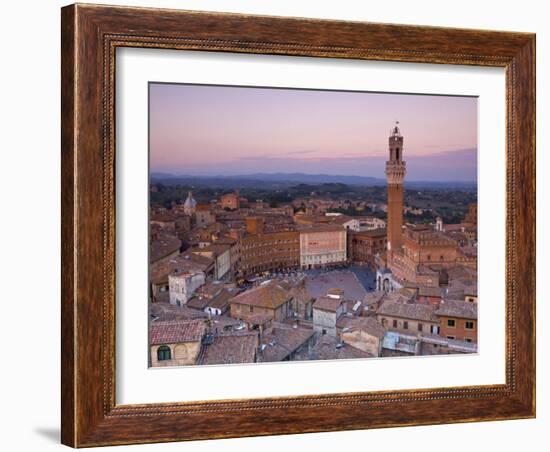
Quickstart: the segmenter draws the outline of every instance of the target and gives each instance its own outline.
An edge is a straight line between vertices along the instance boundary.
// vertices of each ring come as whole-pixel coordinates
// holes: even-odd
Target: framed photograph
[[[75,4],[62,8],[62,443],[79,447],[526,418],[535,417],[535,38],[534,34]]]

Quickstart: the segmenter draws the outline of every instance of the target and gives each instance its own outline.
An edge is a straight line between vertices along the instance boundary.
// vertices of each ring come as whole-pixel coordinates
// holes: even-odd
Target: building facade
[[[193,253],[211,258],[215,261],[214,279],[221,280],[227,276],[231,269],[231,245],[212,243],[206,246],[195,249]]]
[[[197,227],[206,227],[212,224],[216,221],[214,213],[211,210],[209,204],[200,204],[196,206],[195,213],[195,223]]]
[[[240,208],[240,199],[239,194],[238,192],[234,192],[232,193],[228,193],[221,196],[220,204],[222,209],[236,210]]]
[[[201,341],[206,331],[206,326],[203,320],[175,321],[162,321],[152,322],[150,329],[150,358],[152,367],[156,367],[190,365],[195,364],[201,348]]]
[[[270,281],[236,296],[230,302],[230,314],[233,318],[253,323],[261,323],[266,320],[282,322],[292,314],[292,298],[289,292],[280,286],[274,281]]]
[[[375,269],[376,262],[375,261],[376,256],[386,251],[387,238],[386,233],[386,229],[377,229],[373,230],[358,232],[348,232],[348,242],[349,258],[354,262],[366,264]]]
[[[339,225],[317,225],[315,226],[301,228],[299,233],[300,239],[300,267],[306,269],[326,267],[347,262],[347,252],[346,229]]]
[[[436,313],[436,307],[422,304],[413,304],[389,301],[385,301],[377,311],[377,321],[388,330],[402,333],[406,333],[414,335],[421,334],[439,334],[440,330],[439,319]]]
[[[198,288],[205,284],[206,278],[205,273],[201,271],[185,271],[175,274],[170,274],[168,277],[169,291],[169,296],[170,304],[181,306],[186,304],[191,299]]]
[[[280,232],[252,234],[248,234],[241,239],[240,248],[240,262],[238,267],[243,275],[248,275],[259,272],[295,268],[300,265],[300,237],[298,232],[294,231]]]
[[[458,340],[477,343],[477,303],[460,300],[445,300],[440,305],[436,313],[439,316],[441,329],[440,334],[448,339],[454,340]]]
[[[345,313],[346,307],[342,296],[338,294],[328,294],[325,296],[319,297],[313,305],[313,330],[321,335],[328,335],[333,337],[337,337],[337,322],[341,315]]]

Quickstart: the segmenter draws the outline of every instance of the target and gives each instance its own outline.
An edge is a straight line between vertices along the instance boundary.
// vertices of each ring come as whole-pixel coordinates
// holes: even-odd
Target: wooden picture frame
[[[535,417],[535,34],[227,14],[75,4],[62,8],[62,361],[62,443],[76,447],[189,440],[493,420],[528,418]],[[502,67],[506,69],[506,383],[499,385],[338,394],[206,402],[181,402],[141,405],[116,405],[115,400],[115,126],[114,122],[115,50],[119,47],[138,47],[303,56]]]

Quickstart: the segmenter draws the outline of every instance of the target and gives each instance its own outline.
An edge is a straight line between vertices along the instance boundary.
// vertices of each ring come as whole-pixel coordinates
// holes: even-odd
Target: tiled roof
[[[220,256],[230,250],[231,246],[226,244],[214,242],[204,247],[200,248],[195,248],[191,250],[192,253],[200,255],[205,255],[202,253],[211,253],[215,256]]]
[[[201,310],[202,310],[208,305],[209,299],[205,297],[201,297],[195,296],[193,298],[189,299],[185,305],[190,308]]]
[[[200,341],[204,334],[206,327],[204,320],[173,320],[171,321],[153,321],[150,325],[150,345],[169,344]]]
[[[286,325],[284,326],[275,326],[269,333],[264,334],[262,341],[262,361],[267,362],[274,362],[283,360],[300,347],[315,334],[313,329],[301,328],[295,328]]]
[[[159,211],[155,212],[152,212],[150,216],[150,221],[161,222],[172,222],[176,220],[176,217],[173,212],[169,211]]]
[[[355,232],[352,234],[359,237],[367,237],[376,238],[385,237],[387,233],[387,232],[386,228],[379,228],[375,229],[367,230],[363,231]]]
[[[470,295],[477,295],[477,282],[475,279],[471,279],[467,277],[463,277],[450,280],[449,286],[447,292],[447,297],[453,299],[458,299],[463,298],[465,294]]]
[[[395,291],[393,292],[385,293],[383,297],[383,301],[386,302],[396,302],[404,304],[413,299],[413,295],[407,294],[406,295],[399,291]]]
[[[290,291],[291,296],[294,298],[299,305],[305,305],[310,302],[314,299],[310,296],[306,289],[304,284],[299,284],[296,286],[291,288]]]
[[[215,242],[217,244],[221,244],[233,246],[234,245],[238,242],[237,241],[235,238],[228,236],[224,235],[219,237],[218,238]]]
[[[312,225],[298,225],[297,228],[301,233],[307,233],[328,232],[342,232],[346,230],[342,225],[336,224],[317,223]]]
[[[355,219],[351,217],[346,215],[334,215],[332,221],[333,223],[342,225],[350,221],[354,220]],[[356,218],[355,221],[358,221]]]
[[[420,286],[418,290],[418,295],[420,296],[435,297],[441,297],[442,293],[442,289],[438,287],[434,287]]]
[[[446,270],[450,280],[461,279],[467,279],[476,280],[477,275],[475,270],[465,266],[457,265]]]
[[[161,235],[158,239],[153,241],[150,245],[150,254],[149,258],[151,263],[152,263],[177,251],[178,251],[181,245],[181,241],[174,236],[168,235]]]
[[[315,360],[351,359],[366,358],[373,358],[372,354],[366,352],[356,348],[348,344],[341,342],[335,338],[328,335],[323,335],[312,348],[309,358]]]
[[[150,303],[150,315],[158,322],[162,321],[185,320],[191,320],[201,318],[207,318],[207,314],[187,306],[188,305],[182,306],[172,305],[167,302]]]
[[[272,281],[246,291],[236,296],[231,302],[232,303],[263,307],[272,309],[276,309],[291,298],[289,292],[284,289],[274,281]]]
[[[388,301],[385,301],[377,311],[377,314],[406,319],[429,321],[430,322],[437,322],[438,318],[435,314],[435,307],[428,305],[413,303],[404,303]]]
[[[342,316],[337,323],[337,327],[350,331],[359,330],[364,331],[370,335],[378,338],[382,338],[385,334],[386,330],[375,318],[371,317],[351,317]]]
[[[445,300],[441,302],[438,311],[437,309],[436,314],[440,316],[451,317],[455,317],[469,319],[477,319],[477,303],[473,302],[469,302],[460,300]]]
[[[211,345],[203,345],[197,364],[207,365],[222,364],[234,364],[251,363],[255,362],[256,355],[256,351],[258,347],[258,334],[255,332],[234,332],[230,333],[222,333],[214,336]]]
[[[317,299],[313,305],[313,309],[317,309],[330,312],[336,312],[343,302],[343,300],[338,298],[333,298],[326,296],[322,296]]]
[[[213,265],[213,260],[209,258],[186,253],[174,257],[165,262],[160,262],[151,265],[150,276],[151,283],[158,284],[168,283],[168,274],[183,272],[181,271],[197,272],[201,271],[206,272],[211,265]],[[192,256],[200,258],[195,260]]]
[[[367,294],[363,300],[363,304],[369,306],[375,305],[379,303],[382,299],[384,297],[385,293],[384,291],[374,291],[376,292],[371,292],[367,293]]]
[[[445,224],[444,227],[446,232],[462,231],[463,227],[464,227],[461,222],[457,224]]]
[[[208,302],[208,306],[213,308],[222,309],[228,305],[230,299],[238,293],[239,289],[233,288],[226,288],[221,291]]]

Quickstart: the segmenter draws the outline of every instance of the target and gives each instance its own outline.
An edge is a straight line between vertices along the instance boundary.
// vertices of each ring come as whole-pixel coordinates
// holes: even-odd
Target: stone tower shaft
[[[395,127],[391,130],[389,138],[389,159],[386,163],[387,193],[387,246],[390,253],[401,248],[402,244],[403,210],[403,200],[404,196],[403,183],[406,173],[406,163],[403,159],[403,137],[396,123]]]

